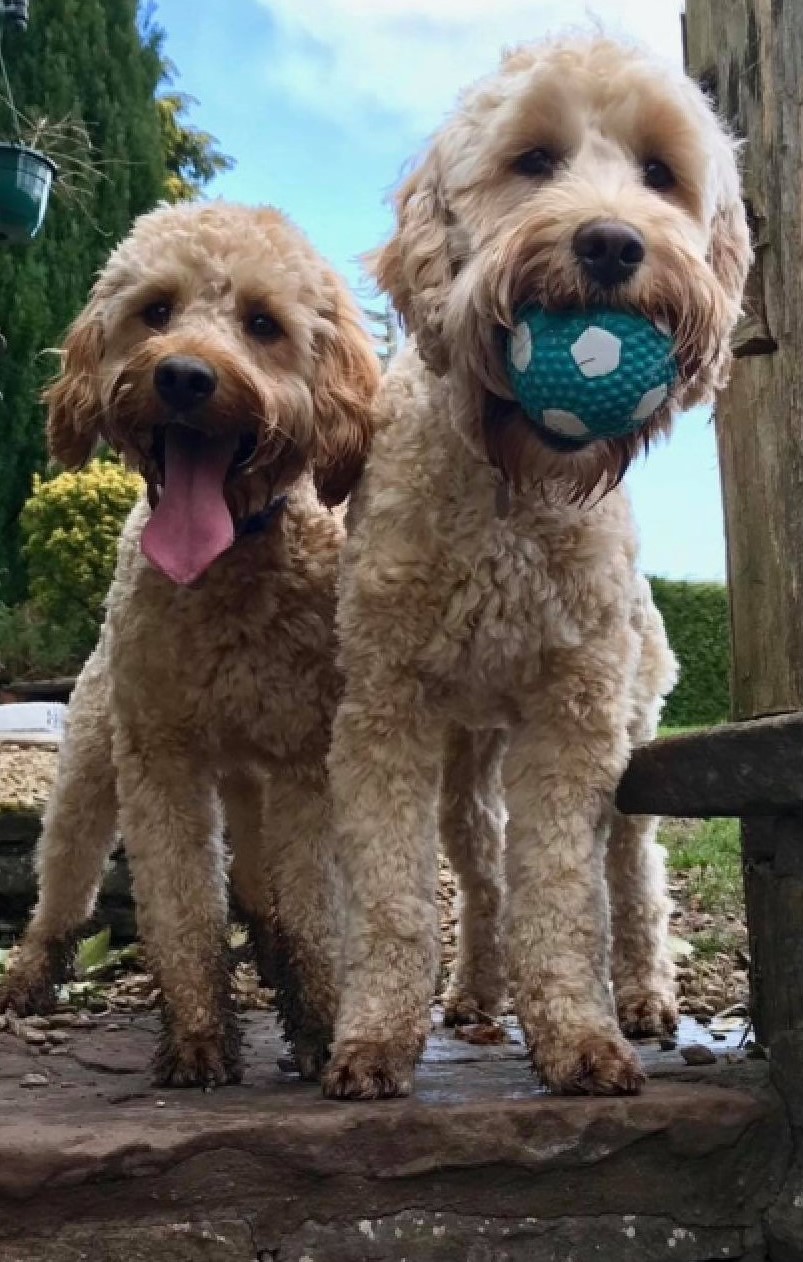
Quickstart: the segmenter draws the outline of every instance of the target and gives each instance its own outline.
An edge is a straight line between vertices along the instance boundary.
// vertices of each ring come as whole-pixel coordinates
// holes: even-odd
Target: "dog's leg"
[[[347,694],[336,720],[330,764],[346,893],[347,918],[344,983],[332,1060],[324,1076],[324,1091],[330,1097],[367,1099],[408,1094],[429,1027],[429,1005],[435,982],[440,950],[436,901],[437,869],[437,806],[443,737],[435,718],[418,710],[415,697],[386,683],[381,687],[374,682],[358,696]]]
[[[220,789],[229,831],[232,854],[229,875],[234,915],[247,921],[253,943],[262,984],[275,989],[277,984],[275,957],[275,902],[266,860],[264,840],[266,822],[267,774],[257,775],[245,769],[227,773],[222,779]]]
[[[617,1094],[637,1091],[643,1076],[638,1057],[619,1032],[609,989],[608,913],[604,866],[606,830],[601,819],[627,758],[627,732],[615,730],[616,698],[611,692],[617,680],[590,679],[580,664],[575,676],[568,665],[561,670],[557,684],[547,688],[537,720],[515,732],[505,766],[509,814],[506,850],[509,967],[519,1016],[536,1070],[551,1089],[570,1093]]]
[[[502,731],[472,732],[454,726],[447,734],[440,816],[441,838],[458,882],[458,954],[452,979],[447,991],[444,1020],[447,1026],[479,1021],[499,1014],[504,998],[506,981],[502,942],[503,874],[502,870],[505,816],[501,768],[508,737]]]
[[[653,817],[624,817],[613,811],[607,857],[607,871],[612,917],[612,976],[618,1016],[623,1032],[631,1037],[659,1036],[675,1029],[678,1017],[668,931],[670,903],[666,893],[664,848],[656,841],[659,820]],[[641,598],[634,607],[633,625],[640,639],[640,658],[633,686],[633,714],[630,724],[630,740],[634,747],[651,741],[657,733],[662,698],[670,689],[676,676],[676,663],[646,581],[641,583]]]
[[[331,796],[322,767],[319,775],[301,774],[282,766],[271,779],[263,846],[263,859],[276,901],[270,939],[265,942],[272,955],[266,969],[273,978],[278,1010],[302,1079],[318,1081],[330,1052],[337,1008],[338,986],[343,935],[343,898],[341,877],[335,858]]]
[[[668,945],[668,930],[670,903],[665,891],[665,862],[663,849],[656,839],[659,820],[652,817],[625,817],[614,811],[608,844],[607,870],[612,916],[612,976],[618,1016],[623,1033],[634,1038],[652,1037],[670,1033],[676,1028],[678,1017],[675,997],[674,967]]]
[[[120,727],[114,735],[120,805],[120,821],[130,862],[140,931],[162,992],[163,1032],[154,1063],[154,1082],[163,1085],[204,1085],[240,1081],[239,1035],[231,995],[226,946],[227,894],[221,822],[214,796],[211,773],[189,746],[192,734],[165,731],[163,722],[155,729]]]
[[[55,1003],[55,988],[66,970],[72,946],[82,924],[92,913],[106,858],[114,842],[117,805],[108,706],[108,680],[98,650],[87,663],[76,684],[70,704],[68,729],[60,755],[57,779],[47,805],[36,858],[39,891],[37,904],[14,965],[0,984],[0,1008],[12,1007],[20,1015],[51,1010]]]

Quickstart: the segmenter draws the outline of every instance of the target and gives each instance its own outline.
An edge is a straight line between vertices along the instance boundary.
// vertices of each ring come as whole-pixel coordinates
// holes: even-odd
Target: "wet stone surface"
[[[715,1040],[707,1028],[684,1022],[678,1048],[662,1053],[655,1042],[642,1047],[651,1079],[642,1096],[611,1100],[551,1097],[532,1079],[517,1029],[510,1023],[505,1043],[478,1047],[435,1027],[412,1100],[337,1105],[276,1066],[285,1048],[270,1014],[242,1014],[247,1069],[243,1085],[210,1093],[152,1088],[148,1068],[158,1021],[154,1013],[92,1018],[59,1028],[69,1036],[43,1047],[5,1029],[0,1035],[0,1262],[192,1262],[196,1259],[295,1262],[596,1262],[708,1261],[713,1258],[759,1258],[756,1227],[781,1186],[789,1160],[785,1115],[768,1082],[768,1065],[737,1052],[738,1028]],[[715,1063],[685,1066],[680,1049],[691,1043],[711,1048]]]

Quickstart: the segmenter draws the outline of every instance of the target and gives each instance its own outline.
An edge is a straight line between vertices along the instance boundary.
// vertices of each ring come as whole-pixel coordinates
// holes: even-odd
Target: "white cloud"
[[[276,24],[279,39],[266,72],[272,85],[313,111],[362,128],[392,119],[407,131],[422,135],[433,129],[451,105],[459,88],[493,69],[501,48],[574,26],[587,29],[597,22],[610,34],[642,42],[676,62],[680,59],[680,0],[496,0],[259,0]]]

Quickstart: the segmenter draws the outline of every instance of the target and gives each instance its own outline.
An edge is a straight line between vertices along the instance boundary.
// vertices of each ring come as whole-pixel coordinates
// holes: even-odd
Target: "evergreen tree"
[[[232,169],[235,160],[217,149],[217,138],[187,122],[186,115],[197,99],[185,93],[171,90],[161,93],[157,101],[167,171],[165,193],[167,200],[174,202],[196,200],[202,193],[204,188],[218,174]],[[174,64],[165,58],[162,65],[162,78],[171,86],[177,74]]]
[[[0,602],[10,602],[22,593],[24,577],[19,555],[19,512],[31,489],[32,475],[45,465],[44,418],[38,398],[43,381],[53,372],[54,361],[46,349],[57,346],[66,328],[83,303],[92,279],[113,245],[124,236],[134,216],[152,207],[164,193],[166,168],[159,114],[155,101],[162,70],[159,32],[138,18],[137,0],[32,0],[28,32],[3,32],[3,52],[17,108],[29,118],[45,115],[53,121],[69,115],[85,126],[94,145],[100,172],[90,176],[86,198],[79,204],[64,202],[54,195],[41,234],[31,246],[0,248],[0,325],[9,347],[0,360]],[[14,138],[13,118],[7,103],[0,102],[0,139]]]

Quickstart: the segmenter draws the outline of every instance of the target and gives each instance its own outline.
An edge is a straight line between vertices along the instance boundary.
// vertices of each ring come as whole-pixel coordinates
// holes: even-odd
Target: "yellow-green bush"
[[[141,479],[113,461],[93,460],[82,472],[61,474],[47,481],[36,476],[32,494],[24,506],[20,519],[24,541],[22,550],[27,566],[29,589],[28,611],[34,620],[59,630],[79,658],[89,653],[95,641],[102,616],[102,604],[115,569],[118,534],[143,487]]]

